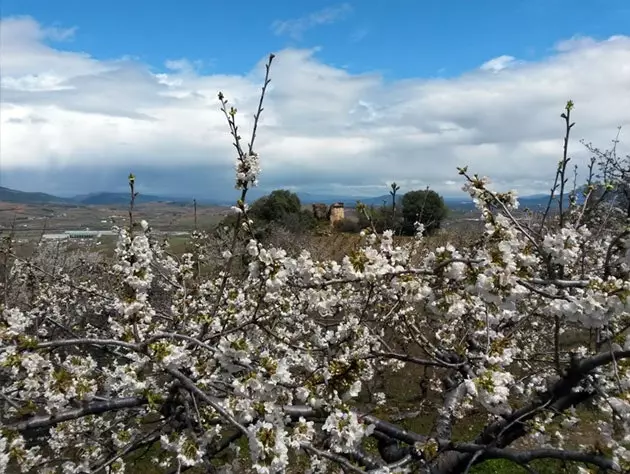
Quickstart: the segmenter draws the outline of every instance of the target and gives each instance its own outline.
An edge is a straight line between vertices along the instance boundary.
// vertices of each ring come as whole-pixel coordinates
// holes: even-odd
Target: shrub
[[[266,223],[273,222],[279,222],[287,216],[301,214],[301,203],[299,197],[294,193],[287,190],[276,190],[269,194],[255,201],[251,207],[250,212],[251,217],[258,219]]]
[[[415,223],[419,222],[423,224],[426,232],[430,233],[440,228],[443,219],[447,216],[448,209],[440,195],[434,191],[428,189],[408,192],[402,197],[402,230],[407,235],[413,235],[415,232]]]
[[[335,228],[338,232],[349,233],[359,233],[361,229],[360,223],[356,220],[355,220],[349,218],[345,218],[335,222]]]
[[[373,205],[368,207],[362,206],[359,207],[359,217],[358,224],[361,229],[369,228],[379,233],[383,232],[386,230],[390,229],[400,234],[402,217],[399,210],[388,206],[383,206],[377,207]]]
[[[318,225],[312,212],[308,210],[301,210],[297,213],[285,214],[280,220],[276,221],[279,226],[289,231],[297,234],[311,231]]]

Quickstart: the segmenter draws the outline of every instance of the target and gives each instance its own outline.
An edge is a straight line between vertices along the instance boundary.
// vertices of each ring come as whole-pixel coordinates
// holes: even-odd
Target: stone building
[[[344,211],[344,204],[340,202],[336,202],[329,206],[323,203],[316,203],[312,204],[312,209],[314,217],[319,221],[328,221],[333,227],[337,221],[343,220],[345,216]]]
[[[338,202],[331,205],[329,211],[329,219],[332,226],[334,226],[338,222],[344,219],[344,203]]]
[[[313,214],[315,218],[316,219],[320,221],[327,220],[329,219],[328,214],[329,214],[329,210],[327,205],[323,203],[313,203],[312,206]]]

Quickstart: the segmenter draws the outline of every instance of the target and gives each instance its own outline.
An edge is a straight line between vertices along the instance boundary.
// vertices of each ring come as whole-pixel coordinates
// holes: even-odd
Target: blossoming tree
[[[193,233],[194,251],[176,258],[154,237],[146,221],[137,222],[133,209],[135,177],[129,176],[131,202],[128,225],[118,228],[116,263],[81,278],[62,272],[54,273],[15,255],[10,237],[3,242],[2,303],[0,307],[0,472],[74,473],[131,472],[131,457],[149,451],[154,468],[169,472],[284,472],[461,473],[486,460],[500,458],[525,466],[537,459],[565,460],[582,473],[630,469],[630,344],[625,335],[630,323],[630,283],[626,255],[630,231],[611,209],[588,205],[592,184],[579,204],[576,198],[563,210],[572,102],[565,108],[566,137],[556,179],[561,208],[529,220],[518,218],[516,194],[491,191],[487,179],[459,171],[486,224],[478,241],[463,249],[447,245],[433,250],[422,247],[422,225],[414,239],[395,245],[391,232],[363,231],[361,247],[340,261],[314,261],[306,251],[294,257],[279,248],[267,248],[252,238],[254,224],[247,214],[247,190],[256,185],[261,166],[254,147],[272,62],[271,54],[250,140],[245,145],[236,122],[236,110],[219,94],[236,152],[237,223],[223,250],[219,272],[205,272],[209,258],[202,232]],[[354,401],[376,372],[406,371],[415,366],[429,367],[428,381],[441,399],[431,432],[416,433],[379,417]],[[466,441],[453,440],[453,424],[481,410],[486,423]],[[582,447],[566,442],[571,430],[588,421],[593,431],[593,442]],[[376,394],[380,404],[392,403],[382,394]]]

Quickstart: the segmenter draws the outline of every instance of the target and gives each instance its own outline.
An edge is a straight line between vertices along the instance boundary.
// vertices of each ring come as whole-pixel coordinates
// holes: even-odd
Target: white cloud
[[[577,142],[581,137],[605,148],[619,125],[630,124],[630,37],[617,36],[604,41],[570,40],[539,62],[502,61],[511,65],[497,73],[481,68],[451,79],[410,79],[386,82],[379,74],[356,74],[321,63],[315,49],[287,49],[279,52],[272,68],[272,80],[257,141],[263,167],[261,186],[294,186],[309,193],[330,191],[371,195],[387,192],[387,182],[396,181],[405,189],[431,187],[450,194],[456,191],[457,166],[469,165],[471,171],[489,175],[502,188],[517,187],[522,193],[547,192],[561,150],[563,129],[559,115],[567,99],[575,101],[572,153],[576,162],[586,162],[585,149]],[[63,43],[64,49],[47,45],[48,31],[30,18],[2,20],[0,62],[2,68],[0,124],[0,184],[22,188],[88,186],[87,179],[98,180],[88,190],[109,189],[131,170],[143,170],[146,184],[157,192],[223,192],[230,189],[234,155],[224,119],[219,111],[217,93],[222,90],[238,109],[243,136],[249,128],[261,86],[264,58],[246,75],[203,74],[185,59],[169,62],[170,71],[154,75],[148,66],[134,60],[100,61],[83,52],[71,51],[72,43]],[[84,178],[63,181],[65,174]]]
[[[185,58],[181,58],[179,59],[174,59],[165,61],[164,66],[168,69],[172,71],[178,71],[184,73],[191,73],[196,71],[203,66],[203,62],[199,60],[191,61]]]
[[[332,24],[347,17],[352,11],[351,5],[347,3],[343,3],[339,5],[322,9],[300,18],[285,20],[275,20],[271,26],[274,33],[278,35],[287,35],[294,39],[301,39],[302,35],[308,30],[321,25]]]
[[[558,51],[563,52],[570,51],[576,49],[592,47],[598,43],[592,38],[578,35],[571,37],[571,38],[559,41],[554,47]]]
[[[516,59],[512,56],[507,55],[503,55],[496,58],[494,58],[484,63],[479,69],[486,71],[498,72],[504,69],[513,65]]]

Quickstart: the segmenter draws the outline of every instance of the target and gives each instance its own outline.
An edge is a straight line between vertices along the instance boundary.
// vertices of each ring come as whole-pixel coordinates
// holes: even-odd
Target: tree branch
[[[65,411],[57,414],[36,416],[23,421],[6,424],[7,428],[19,431],[26,431],[43,428],[49,428],[59,423],[76,419],[86,416],[101,414],[106,412],[139,407],[148,403],[147,399],[143,397],[129,397],[125,398],[115,399],[105,401],[93,402],[81,408]]]
[[[480,451],[485,452],[479,457],[479,461],[499,458],[506,459],[519,464],[526,464],[534,460],[541,459],[553,459],[591,464],[599,467],[603,469],[614,470],[616,467],[612,460],[602,456],[584,452],[542,448],[525,451],[520,451],[508,448],[501,448],[487,447],[471,443],[457,443],[444,448],[445,452],[449,450],[468,453],[476,453]]]

